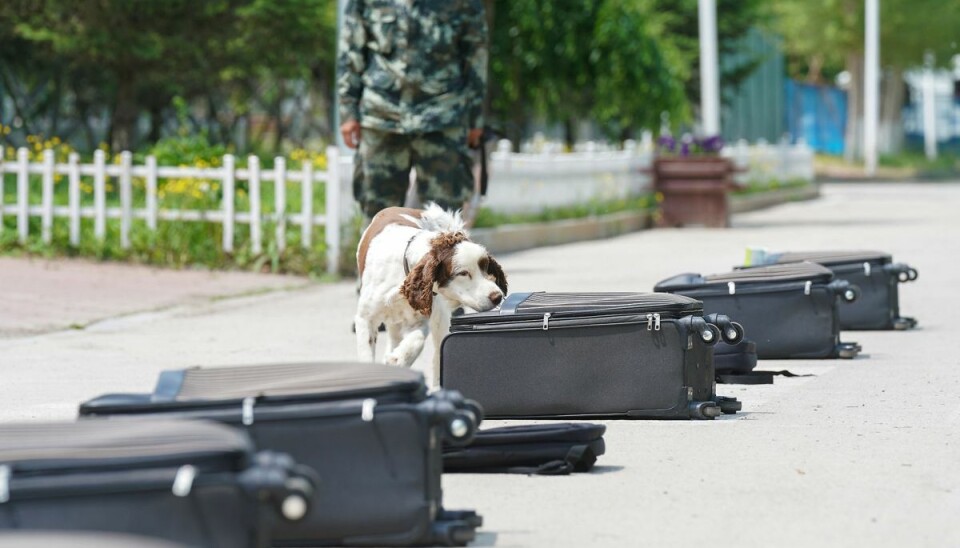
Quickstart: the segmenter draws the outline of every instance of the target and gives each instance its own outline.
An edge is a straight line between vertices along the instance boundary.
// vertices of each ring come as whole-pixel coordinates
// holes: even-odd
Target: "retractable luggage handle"
[[[861,291],[859,287],[844,280],[835,280],[827,284],[827,288],[832,291],[837,295],[841,297],[844,302],[849,303],[855,302],[861,294]]]
[[[902,263],[897,263],[893,264],[884,265],[884,271],[897,277],[897,280],[901,283],[905,283],[909,281],[915,281],[918,277],[918,271],[906,264]]]

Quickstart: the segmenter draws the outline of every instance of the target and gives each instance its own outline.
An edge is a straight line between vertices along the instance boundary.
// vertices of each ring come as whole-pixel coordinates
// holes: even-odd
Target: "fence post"
[[[53,194],[55,159],[54,151],[51,149],[45,149],[43,153],[42,178],[42,198],[41,221],[41,233],[43,243],[50,244],[52,240],[53,210]]]
[[[69,222],[69,239],[71,247],[78,247],[80,238],[80,180],[79,157],[79,153],[71,152],[68,161],[68,174]]]
[[[261,193],[260,182],[261,174],[259,158],[251,154],[248,158],[250,217],[250,228],[252,252],[259,255],[262,251],[261,203]]]
[[[327,181],[325,189],[325,217],[326,221],[325,230],[325,235],[327,251],[327,272],[332,275],[337,273],[339,266],[341,236],[340,232],[341,228],[340,186],[341,182],[339,149],[335,146],[327,147]]]
[[[274,164],[275,178],[275,215],[276,219],[275,238],[278,251],[282,252],[285,248],[286,238],[286,165],[284,157],[277,157]]]
[[[120,241],[121,249],[130,249],[130,233],[132,221],[132,183],[131,179],[132,159],[132,153],[124,150],[121,154],[121,168],[119,180],[121,209],[120,230]]]
[[[303,159],[302,172],[301,201],[302,222],[301,225],[301,244],[304,249],[308,249],[312,243],[313,211],[313,165],[310,157]]]
[[[146,223],[148,228],[152,231],[157,231],[157,212],[158,208],[157,199],[157,163],[155,155],[148,155],[145,160],[146,170],[145,188],[146,192]]]
[[[223,251],[228,252],[233,252],[234,234],[234,215],[235,211],[234,194],[235,173],[234,172],[235,161],[233,155],[227,154],[223,158],[222,194],[223,202],[222,208],[223,212],[223,224],[222,243]]]
[[[18,235],[20,243],[25,243],[28,237],[29,223],[29,191],[28,187],[29,183],[29,162],[28,150],[22,146],[17,152],[18,167],[17,172],[18,195],[17,210],[17,219]]]
[[[97,149],[94,154],[94,207],[95,211],[94,224],[94,230],[96,238],[100,241],[105,240],[106,228],[105,177],[105,154],[103,150]]]

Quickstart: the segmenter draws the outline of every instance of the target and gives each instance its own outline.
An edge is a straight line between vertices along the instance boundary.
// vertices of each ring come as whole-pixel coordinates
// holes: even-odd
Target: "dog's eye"
[[[470,276],[470,273],[467,271],[462,271],[457,273],[457,276]]]

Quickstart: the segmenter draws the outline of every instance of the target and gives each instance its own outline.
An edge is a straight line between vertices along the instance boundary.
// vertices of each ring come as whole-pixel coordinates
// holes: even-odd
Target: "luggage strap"
[[[589,444],[572,446],[568,451],[565,459],[549,461],[538,466],[524,466],[506,467],[501,472],[531,475],[569,475],[575,471],[581,472],[590,470],[598,458]]]
[[[778,371],[754,371],[739,373],[717,374],[716,379],[717,383],[724,384],[742,384],[746,385],[773,384],[774,380],[774,376],[795,377],[806,377],[815,376],[812,374],[795,374],[787,370],[782,370]]]
[[[518,306],[528,298],[533,293],[529,292],[523,292],[519,293],[512,293],[507,296],[501,304],[499,314],[502,315],[508,315],[515,314]]]

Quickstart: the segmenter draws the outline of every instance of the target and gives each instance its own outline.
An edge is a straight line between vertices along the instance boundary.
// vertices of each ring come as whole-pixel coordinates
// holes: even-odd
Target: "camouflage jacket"
[[[483,99],[486,85],[487,31],[482,0],[349,0],[344,15],[339,47],[338,63],[339,67],[338,92],[341,121],[359,120],[362,126],[400,133],[428,132],[454,127],[481,128]]]

